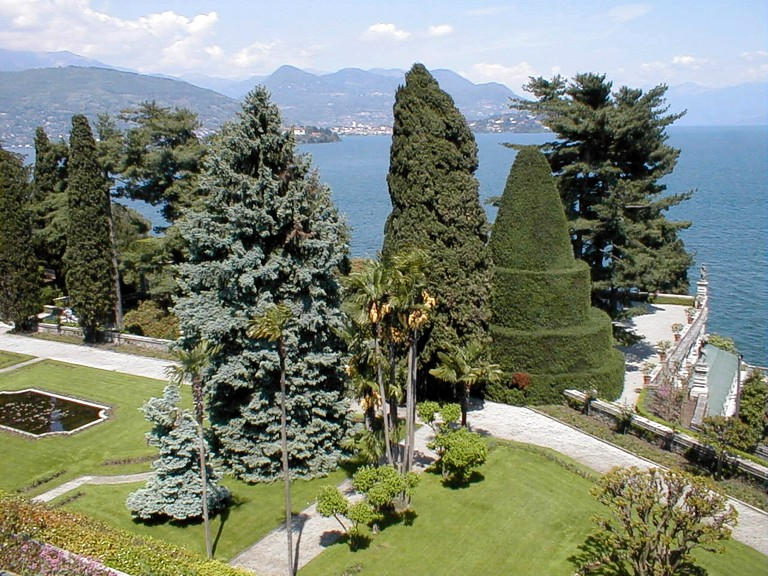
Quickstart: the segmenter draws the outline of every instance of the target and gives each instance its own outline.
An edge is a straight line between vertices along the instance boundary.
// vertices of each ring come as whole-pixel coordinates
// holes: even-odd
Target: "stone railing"
[[[628,429],[638,435],[653,439],[657,445],[673,452],[687,456],[693,453],[698,457],[713,458],[715,454],[714,450],[694,437],[634,413],[628,413],[625,406],[614,403],[597,400],[592,400],[588,409],[591,416],[613,425],[628,418]],[[729,463],[736,466],[740,471],[764,483],[768,481],[768,468],[744,457],[728,455],[726,458]],[[565,390],[564,394],[570,403],[582,406],[587,400],[587,395],[583,392],[576,390]]]
[[[171,340],[159,339],[113,331],[101,331],[100,334],[102,341],[111,342],[115,344],[126,344],[134,346],[167,352],[172,341]],[[43,323],[39,323],[37,331],[43,333],[66,335],[81,337],[84,335],[80,327]]]

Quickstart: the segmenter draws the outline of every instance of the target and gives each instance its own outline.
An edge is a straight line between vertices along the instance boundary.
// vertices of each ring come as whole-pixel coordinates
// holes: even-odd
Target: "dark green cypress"
[[[210,360],[211,369],[204,376],[215,453],[232,474],[247,481],[273,480],[281,474],[280,421],[280,363],[275,344],[246,336],[250,322],[276,304],[285,304],[291,309],[291,320],[284,328],[287,353],[287,395],[289,462],[293,477],[310,477],[334,470],[349,429],[345,385],[339,269],[347,263],[347,231],[331,201],[329,188],[320,184],[307,159],[296,154],[293,137],[281,130],[279,113],[265,89],[259,87],[246,97],[238,120],[225,126],[213,140],[200,181],[201,194],[207,201],[202,209],[190,211],[178,225],[190,251],[188,261],[179,268],[179,290],[175,310],[180,319],[185,350],[202,340],[219,347]]]
[[[31,240],[31,221],[27,206],[30,191],[26,172],[21,157],[0,148],[0,230],[0,318],[14,323],[16,331],[28,329],[34,324],[34,314],[38,312],[40,275]]]
[[[491,269],[487,246],[488,223],[478,196],[478,182],[474,175],[478,165],[476,143],[466,121],[454,104],[423,65],[417,64],[406,74],[405,85],[398,88],[394,106],[394,120],[388,179],[392,210],[386,222],[383,255],[385,261],[404,249],[417,248],[427,251],[427,290],[436,298],[437,306],[432,315],[430,332],[423,343],[421,376],[429,378],[428,370],[438,364],[437,352],[485,337],[489,320],[488,301]]]
[[[99,325],[110,322],[115,305],[113,255],[113,247],[110,236],[109,209],[110,198],[108,188],[97,160],[95,142],[87,119],[81,115],[75,115],[72,119],[68,165],[68,184],[67,188],[68,206],[67,246],[65,255],[66,283],[71,305],[79,319],[86,341],[92,342],[97,338]]]
[[[561,401],[563,389],[597,390],[601,396],[612,400],[621,392],[624,374],[623,356],[612,347],[611,321],[605,313],[590,307],[590,282],[588,266],[573,257],[565,214],[546,158],[535,148],[523,148],[518,154],[511,169],[493,228],[489,245],[495,267],[491,303],[492,313],[493,361],[499,364],[508,377],[504,382],[488,385],[487,396],[492,400],[511,403],[556,403]]]

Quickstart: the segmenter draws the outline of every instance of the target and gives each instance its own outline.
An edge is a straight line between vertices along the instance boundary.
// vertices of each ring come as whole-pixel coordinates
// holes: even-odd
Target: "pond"
[[[33,389],[26,389],[21,391],[0,392],[0,428],[4,428],[17,432],[38,437],[53,434],[70,434],[105,420],[109,407]]]

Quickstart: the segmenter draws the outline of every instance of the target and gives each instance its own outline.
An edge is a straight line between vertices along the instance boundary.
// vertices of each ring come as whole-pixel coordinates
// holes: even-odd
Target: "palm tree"
[[[429,320],[429,312],[435,304],[435,300],[425,291],[426,279],[424,272],[426,265],[426,252],[417,249],[397,254],[392,258],[389,285],[391,293],[390,304],[398,318],[399,330],[404,331],[404,339],[408,347],[406,390],[406,432],[405,453],[401,469],[406,473],[412,469],[415,440],[416,390],[418,362],[418,344],[421,332]]]
[[[358,271],[351,274],[347,282],[347,288],[349,295],[346,304],[346,310],[355,327],[364,333],[370,333],[373,341],[374,350],[370,360],[375,369],[382,414],[386,459],[389,465],[393,465],[393,459],[391,447],[391,420],[388,413],[389,405],[387,392],[384,381],[383,369],[382,344],[383,335],[382,326],[391,308],[388,302],[388,292],[389,288],[386,267],[378,260],[369,261]]]
[[[479,382],[495,383],[501,379],[503,373],[498,364],[490,363],[486,360],[481,342],[472,341],[464,346],[458,347],[452,347],[447,351],[441,351],[437,353],[440,364],[435,368],[430,370],[430,374],[450,384],[456,385],[461,384],[463,389],[461,396],[461,426],[467,426],[467,405],[471,388]]]
[[[178,350],[176,354],[179,363],[166,368],[166,373],[174,384],[180,385],[189,378],[191,383],[195,415],[198,431],[198,447],[200,466],[200,476],[202,488],[201,496],[202,502],[202,514],[205,530],[205,541],[207,558],[212,558],[212,548],[208,508],[206,456],[206,450],[203,425],[204,413],[204,393],[201,375],[209,365],[212,357],[219,352],[221,346],[212,346],[206,341],[202,341],[189,350]]]
[[[286,392],[286,368],[287,352],[285,340],[285,326],[292,316],[290,308],[285,303],[280,303],[271,306],[263,313],[253,318],[246,334],[252,338],[261,339],[276,343],[280,364],[280,378],[281,438],[282,462],[285,496],[285,508],[287,543],[288,576],[294,576],[292,533],[291,491],[287,439]]]

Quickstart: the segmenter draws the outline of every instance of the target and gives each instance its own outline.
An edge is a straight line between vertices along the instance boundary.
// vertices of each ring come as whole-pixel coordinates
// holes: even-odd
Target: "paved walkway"
[[[62,484],[55,488],[33,498],[32,501],[41,502],[49,502],[57,498],[86,484],[93,485],[108,485],[123,484],[146,481],[152,476],[152,472],[139,473],[124,475],[102,476],[82,476]]]
[[[127,373],[162,380],[167,380],[165,368],[173,363],[172,361],[115,352],[84,345],[69,344],[29,337],[16,335],[8,333],[10,326],[0,323],[0,349],[29,355],[44,359],[49,359],[101,369]],[[19,368],[18,364],[8,368]]]
[[[625,327],[634,331],[637,335],[642,336],[642,340],[631,346],[618,348],[625,354],[626,361],[624,386],[623,393],[617,402],[634,407],[637,403],[639,391],[643,386],[643,380],[642,365],[647,361],[658,365],[660,361],[655,345],[661,340],[675,341],[671,326],[676,323],[687,325],[687,307],[682,305],[665,305],[653,304],[649,306],[650,313],[634,317],[622,323]]]

